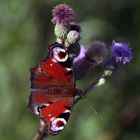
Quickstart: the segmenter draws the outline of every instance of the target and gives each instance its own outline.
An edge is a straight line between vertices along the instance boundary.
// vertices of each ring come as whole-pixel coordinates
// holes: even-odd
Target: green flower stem
[[[83,99],[86,95],[87,94],[92,90],[97,87],[101,86],[101,85],[105,84],[106,80],[107,77],[111,76],[111,75],[113,71],[111,70],[105,70],[96,78],[98,79],[93,80],[89,85],[79,92],[79,96],[75,99],[74,104],[75,105],[79,100]]]

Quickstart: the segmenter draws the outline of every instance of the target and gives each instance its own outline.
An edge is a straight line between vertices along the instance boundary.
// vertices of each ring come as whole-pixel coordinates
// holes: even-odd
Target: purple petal
[[[75,58],[74,57],[74,62],[76,62],[80,60],[85,57],[85,55],[87,51],[86,47],[82,45],[80,47],[80,51],[79,55]]]
[[[113,42],[112,48],[112,52],[113,56],[114,57],[116,62],[119,63],[125,64],[130,62],[132,58],[132,54],[131,49],[127,46],[129,45],[125,43]]]
[[[54,24],[60,24],[67,25],[74,21],[74,14],[75,16],[73,9],[69,6],[65,4],[62,4],[58,5],[55,7],[54,8],[52,11],[53,18],[52,21]]]

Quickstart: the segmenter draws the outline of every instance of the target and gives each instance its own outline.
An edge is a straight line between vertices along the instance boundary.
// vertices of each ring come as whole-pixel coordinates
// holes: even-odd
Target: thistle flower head
[[[91,45],[86,54],[87,58],[92,61],[96,62],[98,64],[102,63],[107,55],[107,51],[105,43],[98,41],[94,41]]]
[[[74,18],[74,14],[75,16],[73,9],[68,6],[69,5],[63,4],[59,4],[61,5],[58,5],[55,7],[54,8],[52,11],[52,12],[53,17],[52,22],[55,24],[59,23],[57,24],[69,25],[72,21],[73,23]]]
[[[130,62],[132,58],[132,54],[131,49],[127,46],[129,45],[125,43],[113,42],[112,48],[112,52],[113,56],[114,57],[116,62],[119,63],[117,62],[124,64],[129,63]]]

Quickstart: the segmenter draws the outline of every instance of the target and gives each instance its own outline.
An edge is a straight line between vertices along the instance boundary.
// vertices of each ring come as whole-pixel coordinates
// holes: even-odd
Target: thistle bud
[[[86,54],[87,58],[88,60],[89,58],[89,62],[91,59],[91,63],[92,61],[97,63],[98,64],[102,63],[107,55],[107,51],[105,43],[98,41],[94,41],[91,45]]]
[[[67,27],[62,24],[56,24],[55,27],[54,32],[57,38],[64,40],[67,36],[68,30],[69,30],[68,27]]]
[[[69,44],[73,44],[80,39],[80,35],[79,32],[73,30],[71,31],[67,34],[67,41]]]

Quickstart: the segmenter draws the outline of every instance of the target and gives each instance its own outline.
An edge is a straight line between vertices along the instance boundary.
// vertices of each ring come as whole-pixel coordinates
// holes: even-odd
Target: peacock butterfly
[[[47,57],[43,60],[38,63],[34,68],[30,69],[31,73],[31,92],[29,101],[28,106],[31,111],[35,114],[39,116],[42,121],[47,125],[47,133],[54,135],[58,134],[59,133],[63,130],[65,125],[66,125],[68,120],[71,113],[74,98],[77,94],[78,93],[78,89],[76,88],[72,72],[72,61],[69,56],[64,46],[58,43],[55,43],[49,46],[49,52]]]

